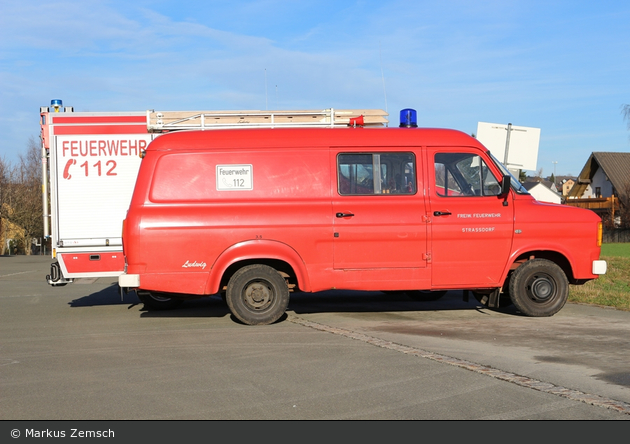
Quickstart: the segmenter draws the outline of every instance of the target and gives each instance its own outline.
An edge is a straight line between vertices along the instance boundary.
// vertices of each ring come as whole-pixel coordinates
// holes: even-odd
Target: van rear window
[[[338,174],[338,191],[340,195],[372,195],[395,194],[415,194],[417,188],[416,183],[416,165],[414,153],[403,152],[397,153],[385,152],[387,153],[342,153],[337,156]]]

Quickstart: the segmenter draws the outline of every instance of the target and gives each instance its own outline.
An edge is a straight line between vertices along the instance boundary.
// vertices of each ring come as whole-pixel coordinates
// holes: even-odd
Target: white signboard
[[[56,171],[59,238],[67,246],[81,243],[80,239],[111,239],[120,244],[122,229],[122,223],[128,209],[141,161],[140,154],[147,146],[152,138],[151,134],[125,134],[107,135],[73,135],[56,137]]]
[[[477,129],[477,139],[499,160],[507,167],[511,169],[530,170],[535,172],[536,168],[540,137],[540,128],[534,128],[511,125],[479,122]]]
[[[220,191],[247,190],[253,190],[253,170],[252,165],[216,165],[216,189]]]

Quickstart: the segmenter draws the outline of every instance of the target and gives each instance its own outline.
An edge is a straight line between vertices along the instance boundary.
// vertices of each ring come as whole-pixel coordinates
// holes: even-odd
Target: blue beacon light
[[[55,112],[59,112],[59,111],[62,107],[62,100],[60,99],[52,99],[51,102],[51,106],[54,110]]]
[[[409,128],[417,128],[417,112],[413,109],[408,108],[400,111],[400,123],[399,127],[404,128],[402,127]]]

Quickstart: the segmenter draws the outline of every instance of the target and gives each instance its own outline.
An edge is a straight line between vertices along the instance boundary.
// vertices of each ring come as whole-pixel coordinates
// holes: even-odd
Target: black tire
[[[407,296],[415,301],[419,301],[423,302],[434,301],[441,299],[447,292],[447,290],[426,291],[424,290],[415,290],[413,291],[407,291],[405,292]]]
[[[232,276],[228,283],[226,295],[226,301],[230,310],[235,317],[247,325],[265,325],[274,323],[285,313],[289,302],[289,289],[285,280],[274,268],[260,264],[242,267]]]
[[[509,285],[509,291],[511,299],[517,309],[525,315],[535,317],[549,317],[558,312],[565,304],[568,298],[569,290],[568,280],[563,270],[555,263],[545,259],[532,259],[519,266],[512,274]]]
[[[172,297],[165,293],[142,291],[137,291],[137,295],[146,308],[150,310],[170,310],[175,308],[182,304],[183,300],[178,298]]]

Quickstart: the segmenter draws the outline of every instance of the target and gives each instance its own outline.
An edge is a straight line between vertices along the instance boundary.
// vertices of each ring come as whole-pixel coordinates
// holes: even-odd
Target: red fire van
[[[186,298],[222,293],[233,315],[245,324],[268,324],[277,321],[286,310],[291,291],[312,292],[334,289],[404,292],[417,299],[435,299],[450,290],[466,290],[491,307],[498,307],[500,296],[508,296],[520,312],[530,316],[552,316],[566,303],[570,284],[582,284],[606,272],[606,262],[600,260],[601,220],[593,211],[537,202],[490,152],[474,138],[455,130],[414,128],[368,128],[364,127],[224,130],[179,132],[162,135],[147,146],[123,228],[123,246],[127,271],[118,278],[121,288],[134,289],[148,308],[171,307]]]

